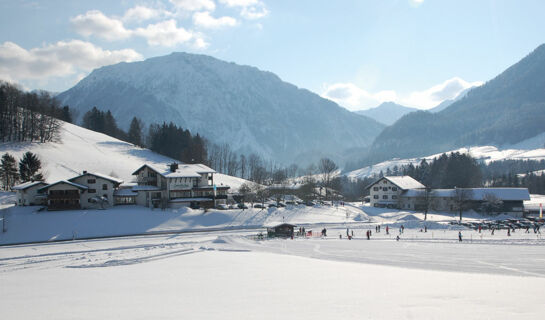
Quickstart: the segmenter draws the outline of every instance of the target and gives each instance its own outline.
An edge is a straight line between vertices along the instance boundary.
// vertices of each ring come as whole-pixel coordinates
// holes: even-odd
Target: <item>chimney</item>
[[[87,174],[87,171],[85,170],[84,169],[83,174]]]
[[[170,170],[171,172],[175,172],[178,168],[178,164],[176,162],[172,162],[174,163],[170,164]]]

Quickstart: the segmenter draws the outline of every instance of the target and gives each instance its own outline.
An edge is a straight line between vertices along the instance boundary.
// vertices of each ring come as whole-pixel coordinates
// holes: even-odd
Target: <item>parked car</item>
[[[238,205],[236,204],[230,204],[229,207],[229,209],[237,209],[238,207]]]
[[[273,203],[269,203],[271,204],[268,204],[268,208],[276,208],[277,206],[277,205]]]
[[[279,207],[286,207],[286,205],[284,203],[280,202],[276,205]]]
[[[240,203],[236,206],[240,209],[248,209],[248,206],[243,203]]]
[[[257,203],[252,207],[257,208],[264,208],[264,205],[260,204],[261,203]]]
[[[230,208],[225,204],[218,204],[216,207],[216,209],[222,210],[226,210]]]
[[[308,201],[304,203],[306,204],[304,205],[309,206],[315,206],[315,203],[312,201]]]

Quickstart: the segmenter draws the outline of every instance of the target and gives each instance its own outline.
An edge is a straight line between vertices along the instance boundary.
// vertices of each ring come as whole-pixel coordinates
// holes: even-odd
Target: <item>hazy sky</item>
[[[0,79],[16,82],[29,89],[67,90],[94,68],[123,61],[135,61],[179,51],[207,54],[225,60],[254,66],[277,74],[284,80],[334,100],[352,111],[373,107],[384,101],[394,101],[401,104],[426,109],[455,96],[465,88],[489,80],[545,42],[545,1],[381,0],[370,1],[236,0],[70,1],[28,1],[0,0]]]

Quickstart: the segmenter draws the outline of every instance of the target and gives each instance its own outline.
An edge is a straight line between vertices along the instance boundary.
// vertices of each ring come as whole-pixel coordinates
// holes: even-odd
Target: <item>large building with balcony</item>
[[[133,174],[136,178],[137,185],[131,188],[134,199],[134,203],[149,207],[179,207],[183,206],[202,207],[211,207],[221,203],[226,203],[229,186],[214,184],[214,170],[202,164],[181,164],[173,163],[166,165],[163,169],[157,166],[146,164],[137,169]]]

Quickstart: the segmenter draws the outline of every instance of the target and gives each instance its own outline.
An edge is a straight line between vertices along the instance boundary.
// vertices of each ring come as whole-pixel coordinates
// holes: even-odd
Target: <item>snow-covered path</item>
[[[385,236],[376,235],[369,241],[361,238],[361,230],[356,230],[356,240],[339,239],[337,235],[346,229],[328,228],[329,238],[254,241],[255,231],[226,231],[138,237],[10,246],[0,248],[0,307],[5,318],[77,319],[115,318],[120,319],[280,319],[292,319],[304,317],[390,319],[511,319],[515,318],[538,319],[544,316],[542,295],[545,287],[545,247],[543,242],[535,240],[515,240],[499,235],[494,239],[475,243],[455,241],[456,231],[445,231],[440,240],[410,238],[419,230],[405,230],[407,237],[398,242]]]

